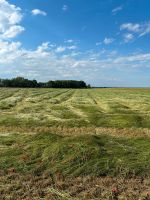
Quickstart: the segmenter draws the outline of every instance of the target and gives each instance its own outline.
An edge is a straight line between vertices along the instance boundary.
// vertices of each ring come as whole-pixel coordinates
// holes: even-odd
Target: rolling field
[[[150,198],[150,89],[127,88],[83,89],[19,89],[1,88],[0,91],[0,199],[23,200],[32,199],[37,200],[41,199],[54,200],[60,199],[69,200],[82,199],[86,200],[95,199],[149,200]]]

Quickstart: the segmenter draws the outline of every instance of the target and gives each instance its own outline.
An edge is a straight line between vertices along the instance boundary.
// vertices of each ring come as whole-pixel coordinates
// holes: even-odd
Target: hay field
[[[86,89],[19,89],[1,88],[0,91],[0,199],[19,200],[46,200],[92,200],[106,200],[110,199],[119,200],[150,200],[150,100],[150,89],[134,88],[128,89],[124,88]]]
[[[45,127],[96,127],[119,128],[150,128],[150,89],[79,89],[75,90],[71,89],[11,89],[1,88],[0,91],[0,127],[4,126],[7,127],[13,126],[14,127]]]

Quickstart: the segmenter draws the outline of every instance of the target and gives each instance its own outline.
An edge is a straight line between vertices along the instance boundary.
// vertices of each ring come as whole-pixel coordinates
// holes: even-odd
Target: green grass
[[[14,134],[0,137],[0,170],[6,171],[10,168],[14,168],[18,172],[27,173],[40,174],[48,170],[53,174],[59,171],[66,176],[81,176],[85,175],[100,176],[108,176],[106,175],[115,176],[124,176],[135,175],[148,176],[150,172],[150,153],[149,149],[150,143],[150,138],[135,138],[131,139],[123,138],[117,138],[105,135],[97,136],[87,135],[89,136],[74,136],[70,137],[47,133],[40,133],[42,134],[31,135],[26,135]]]
[[[0,110],[1,114],[0,119],[0,126],[15,126],[30,127],[43,126],[48,127],[52,126],[75,127],[80,127],[85,126],[89,127],[93,126],[98,127],[126,128],[150,128],[150,89],[82,89],[84,90],[76,89],[78,90],[72,89],[18,89],[0,88]]]
[[[124,199],[138,199],[143,195],[148,199],[147,188],[149,187],[150,165],[150,89],[127,89],[123,88],[99,89],[30,89],[0,88],[0,182],[2,198],[9,197],[12,199],[26,199],[26,197],[38,199],[46,197],[50,200],[54,195],[55,199],[72,199],[72,196],[81,199],[109,199],[112,187],[114,187],[114,179],[119,188]],[[100,189],[101,193],[97,193],[97,184],[101,185]],[[78,180],[82,180],[82,188],[85,192],[82,191]],[[66,179],[71,180],[66,186]],[[26,189],[22,186],[26,184]],[[52,192],[52,196],[47,196]],[[125,183],[128,179],[128,184]],[[106,186],[109,185],[109,190]]]

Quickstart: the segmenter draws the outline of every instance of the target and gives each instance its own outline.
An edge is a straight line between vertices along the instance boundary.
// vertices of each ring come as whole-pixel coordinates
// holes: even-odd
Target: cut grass
[[[81,176],[85,175],[98,176],[119,176],[121,175],[125,177],[127,176],[134,175],[146,176],[150,175],[150,138],[135,138],[131,139],[127,138],[115,138],[107,135],[95,136],[90,135],[78,136],[74,136],[70,137],[47,133],[40,133],[42,134],[31,135],[26,135],[14,134],[0,137],[0,146],[2,147],[0,150],[1,157],[0,158],[0,169],[6,172],[10,168],[14,168],[18,172],[39,174],[46,170],[50,170],[51,173],[55,173],[59,171],[66,176]]]
[[[118,199],[121,200],[135,200],[139,199],[144,200],[150,200],[150,190],[149,192],[150,179],[137,178],[127,179],[120,178],[102,177],[96,178],[98,177],[89,177],[89,176],[73,178],[65,178],[53,180],[50,174],[46,172],[40,176],[28,175],[24,176],[17,173],[12,173],[4,176],[0,173],[0,199],[3,200],[9,199],[14,200],[29,200],[33,199],[38,200],[42,199],[47,200],[72,200],[76,199],[81,200],[107,200],[113,199],[112,189],[117,188],[119,192]]]
[[[104,199],[112,199],[112,187],[119,187],[119,199],[150,199],[149,187],[150,169],[150,89],[85,89],[81,90],[67,89],[17,89],[1,88],[0,93],[0,191],[1,199],[67,199]]]
[[[150,128],[150,89],[86,89],[80,90],[70,89],[18,89],[0,88],[0,110],[1,114],[0,119],[0,126],[17,126],[36,127],[37,125],[46,127],[53,126],[78,127],[88,126],[89,127],[93,126],[98,127],[125,128]]]

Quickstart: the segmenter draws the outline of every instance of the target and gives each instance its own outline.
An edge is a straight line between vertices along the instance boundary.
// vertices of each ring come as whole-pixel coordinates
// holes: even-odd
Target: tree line
[[[87,88],[91,86],[89,85],[87,85],[84,81],[68,80],[61,80],[51,81],[51,80],[47,82],[38,82],[35,80],[29,80],[22,77],[15,77],[17,78],[7,79],[0,79],[0,87],[13,87],[30,88]]]

